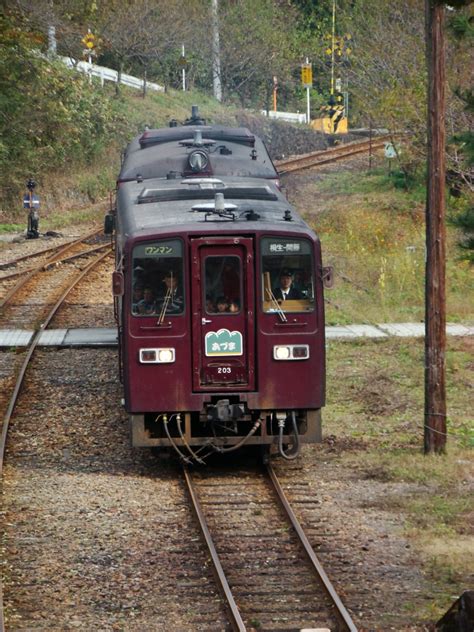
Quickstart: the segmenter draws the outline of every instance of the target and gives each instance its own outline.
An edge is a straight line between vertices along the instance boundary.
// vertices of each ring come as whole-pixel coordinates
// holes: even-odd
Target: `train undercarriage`
[[[273,445],[282,457],[289,460],[298,457],[302,443],[315,443],[321,441],[321,410],[291,410],[279,411],[273,410],[247,411],[244,403],[234,403],[229,399],[220,399],[200,412],[180,412],[172,411],[131,415],[132,442],[135,447],[172,447],[185,462],[203,462],[206,457],[213,453],[223,454],[234,451],[246,445],[266,446],[269,450]]]

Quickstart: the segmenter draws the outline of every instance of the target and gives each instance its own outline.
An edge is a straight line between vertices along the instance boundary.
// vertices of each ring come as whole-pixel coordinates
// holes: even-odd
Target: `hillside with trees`
[[[84,37],[89,30],[95,35],[94,62],[164,85],[168,95],[187,100],[180,91],[182,67],[185,63],[187,84],[196,101],[212,97],[212,3],[208,0],[184,4],[175,0],[111,0],[107,2],[68,0],[5,0],[6,9],[0,19],[0,123],[1,129],[0,162],[3,214],[20,192],[26,177],[33,174],[40,179],[48,173],[71,173],[117,151],[139,126],[148,123],[145,106],[128,106],[129,93],[118,86],[103,90],[56,59],[47,36],[54,26],[56,54],[77,60],[84,59]],[[331,0],[309,1],[245,0],[238,2],[216,2],[220,45],[220,78],[224,108],[271,109],[274,76],[278,83],[278,110],[305,111],[307,95],[301,84],[300,65],[307,58],[313,63],[312,117],[329,98],[332,56],[334,60],[334,74],[348,95],[350,127],[376,126],[410,133],[412,141],[399,157],[400,171],[406,184],[424,174],[426,130],[426,74],[423,0],[407,0],[396,4],[383,0]],[[472,59],[473,19],[469,1],[448,7],[448,97],[447,126],[450,143],[448,151],[450,175],[465,190],[472,190]],[[165,96],[163,102],[154,97],[149,113],[164,105],[163,123],[169,118]],[[332,55],[332,12],[335,17],[335,49]],[[215,102],[210,110],[218,111],[221,105]]]

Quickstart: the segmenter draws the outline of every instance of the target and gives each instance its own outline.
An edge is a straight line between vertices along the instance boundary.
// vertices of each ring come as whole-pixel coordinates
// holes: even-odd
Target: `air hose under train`
[[[191,458],[182,452],[170,434],[168,426],[168,418],[166,414],[157,416],[157,422],[161,417],[163,420],[164,428],[171,445],[177,453],[182,461],[187,464],[191,464],[194,458],[199,464],[204,464],[204,459],[199,456],[189,445],[186,441],[181,429],[181,417],[179,414],[170,416],[170,421],[175,415],[177,418],[177,424],[180,435],[184,445],[190,454]],[[254,435],[262,423],[262,419],[258,418],[246,436],[241,439],[238,443],[228,448],[224,448],[211,443],[207,443],[206,446],[212,450],[221,453],[226,453],[234,451],[240,448],[247,442],[250,437]]]
[[[286,421],[288,419],[288,415],[285,419],[278,419],[279,437],[278,446],[279,452],[282,457],[287,460],[291,460],[295,459],[298,455],[300,451],[300,440],[297,427],[295,411],[291,411],[291,416],[292,426],[294,437],[294,442],[292,446],[286,451],[284,450],[283,443],[283,433]]]
[[[223,448],[210,443],[210,445],[213,449],[219,453],[226,453],[234,451],[238,449],[244,445],[249,438],[255,433],[262,423],[262,421],[259,417],[255,422],[248,434],[244,437],[236,444],[227,448]]]

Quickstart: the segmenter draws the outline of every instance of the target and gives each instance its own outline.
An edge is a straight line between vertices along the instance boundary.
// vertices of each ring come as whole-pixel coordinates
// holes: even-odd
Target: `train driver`
[[[162,292],[158,296],[156,303],[157,303],[157,311],[161,311],[165,305],[166,307],[166,313],[172,313],[176,314],[182,312],[184,308],[184,299],[182,290],[178,283],[178,278],[176,274],[172,269],[166,272],[163,281],[164,283]]]
[[[304,298],[302,292],[298,289],[293,286],[293,273],[290,269],[286,269],[286,268],[281,271],[279,279],[279,286],[273,290],[273,294],[276,300],[281,301],[291,299],[300,299]]]

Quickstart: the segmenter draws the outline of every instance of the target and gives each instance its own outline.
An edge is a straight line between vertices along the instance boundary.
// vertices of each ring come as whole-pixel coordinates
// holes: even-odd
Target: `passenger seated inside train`
[[[138,283],[136,283],[133,288],[132,299],[132,314],[139,314],[139,309],[138,304],[143,300],[144,296],[144,289],[142,285]]]
[[[216,312],[219,313],[223,313],[228,312],[228,304],[227,299],[223,296],[221,296],[217,299],[216,304]]]
[[[240,306],[238,301],[236,300],[231,300],[228,305],[229,311],[231,313],[238,313],[240,310]]]
[[[153,290],[149,287],[145,287],[143,291],[143,298],[138,302],[137,306],[139,314],[146,315],[150,315],[155,313],[155,299]]]

